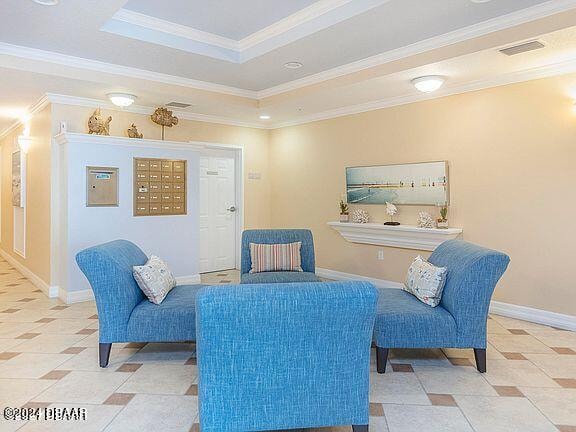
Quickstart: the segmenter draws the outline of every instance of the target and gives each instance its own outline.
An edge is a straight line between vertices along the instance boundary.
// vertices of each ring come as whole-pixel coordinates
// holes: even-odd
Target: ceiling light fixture
[[[271,116],[270,115],[262,114],[264,115],[260,115],[259,118],[262,120],[270,120],[271,118]]]
[[[476,3],[487,3],[491,1],[492,0],[471,0],[471,2]]]
[[[59,2],[59,0],[32,0],[36,3],[45,6],[54,6],[58,4]]]
[[[445,78],[441,76],[425,76],[416,78],[411,81],[412,83],[419,91],[427,93],[433,92],[439,89],[445,82]]]
[[[134,102],[137,98],[135,95],[124,93],[109,93],[107,95],[111,102],[115,105],[121,107],[127,107],[133,104]]]
[[[284,67],[290,69],[298,69],[302,67],[303,65],[302,63],[293,61],[294,62],[288,62],[284,64]]]

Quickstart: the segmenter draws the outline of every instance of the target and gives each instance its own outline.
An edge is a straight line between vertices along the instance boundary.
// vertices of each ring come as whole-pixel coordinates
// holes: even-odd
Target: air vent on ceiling
[[[177,102],[171,102],[166,104],[167,107],[180,108],[187,108],[193,105],[190,104]]]
[[[545,47],[545,45],[539,41],[531,41],[523,43],[513,46],[498,50],[502,53],[506,55],[511,56],[530,51],[540,49]]]

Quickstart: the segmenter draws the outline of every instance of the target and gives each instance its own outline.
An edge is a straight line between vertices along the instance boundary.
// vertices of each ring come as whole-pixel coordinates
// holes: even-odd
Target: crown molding
[[[545,3],[537,5],[440,35],[354,62],[340,66],[266,89],[257,92],[257,98],[262,99],[288,92],[343,76],[426,52],[437,49],[519,25],[569,10],[576,7],[576,0],[552,0]]]
[[[327,28],[387,2],[391,0],[319,0],[311,5],[240,40],[236,40],[175,23],[127,9],[121,9],[107,22],[102,26],[101,30],[126,37],[156,44],[235,63],[242,63],[267,53],[280,47]]]
[[[26,111],[28,115],[32,116],[37,113],[44,109],[50,102],[47,96],[43,95],[40,99],[37,100],[34,104],[30,105]],[[17,119],[14,123],[2,131],[0,131],[0,140],[15,130],[20,126],[24,124],[21,119]]]
[[[437,99],[449,96],[496,87],[528,81],[576,72],[576,59],[549,65],[543,66],[500,75],[496,77],[446,87],[434,93],[418,93],[383,99],[355,105],[339,108],[301,117],[292,121],[273,123],[270,128],[276,129],[336,118],[351,115],[423,101]]]
[[[108,110],[127,112],[145,115],[151,115],[154,111],[156,107],[145,106],[141,105],[132,105],[128,107],[120,108],[105,100],[93,99],[59,94],[47,93],[46,96],[50,103],[55,104],[76,106],[98,108],[102,108]],[[185,120],[196,121],[234,126],[262,129],[268,129],[268,127],[257,123],[248,122],[217,116],[173,110],[174,114],[179,118]]]
[[[202,81],[156,72],[93,60],[68,55],[59,53],[20,46],[0,42],[0,55],[4,55],[62,65],[70,67],[146,80],[165,84],[174,85],[206,91],[248,98],[252,99],[256,99],[257,95],[255,91]]]

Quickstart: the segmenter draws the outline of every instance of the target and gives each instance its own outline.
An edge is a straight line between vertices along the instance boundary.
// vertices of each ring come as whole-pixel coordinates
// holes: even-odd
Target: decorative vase
[[[437,228],[441,229],[445,229],[449,228],[449,224],[447,220],[439,219],[437,221]]]
[[[340,214],[340,222],[345,222],[343,223],[349,222],[349,214]]]

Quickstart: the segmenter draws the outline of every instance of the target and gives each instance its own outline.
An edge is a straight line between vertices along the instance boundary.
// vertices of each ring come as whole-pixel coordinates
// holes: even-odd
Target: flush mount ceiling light
[[[289,62],[284,64],[284,67],[290,69],[298,69],[302,67],[303,65],[302,63],[298,62]]]
[[[429,93],[437,90],[445,83],[445,78],[441,76],[425,76],[416,78],[411,81],[414,86],[421,92]]]
[[[137,97],[131,94],[121,93],[109,93],[107,96],[114,105],[121,107],[126,107],[132,105],[137,98]]]
[[[262,114],[264,115],[260,115],[259,118],[262,120],[270,120],[271,118],[271,116],[270,115]]]
[[[58,4],[59,2],[59,0],[32,0],[36,3],[45,6],[54,6]]]

